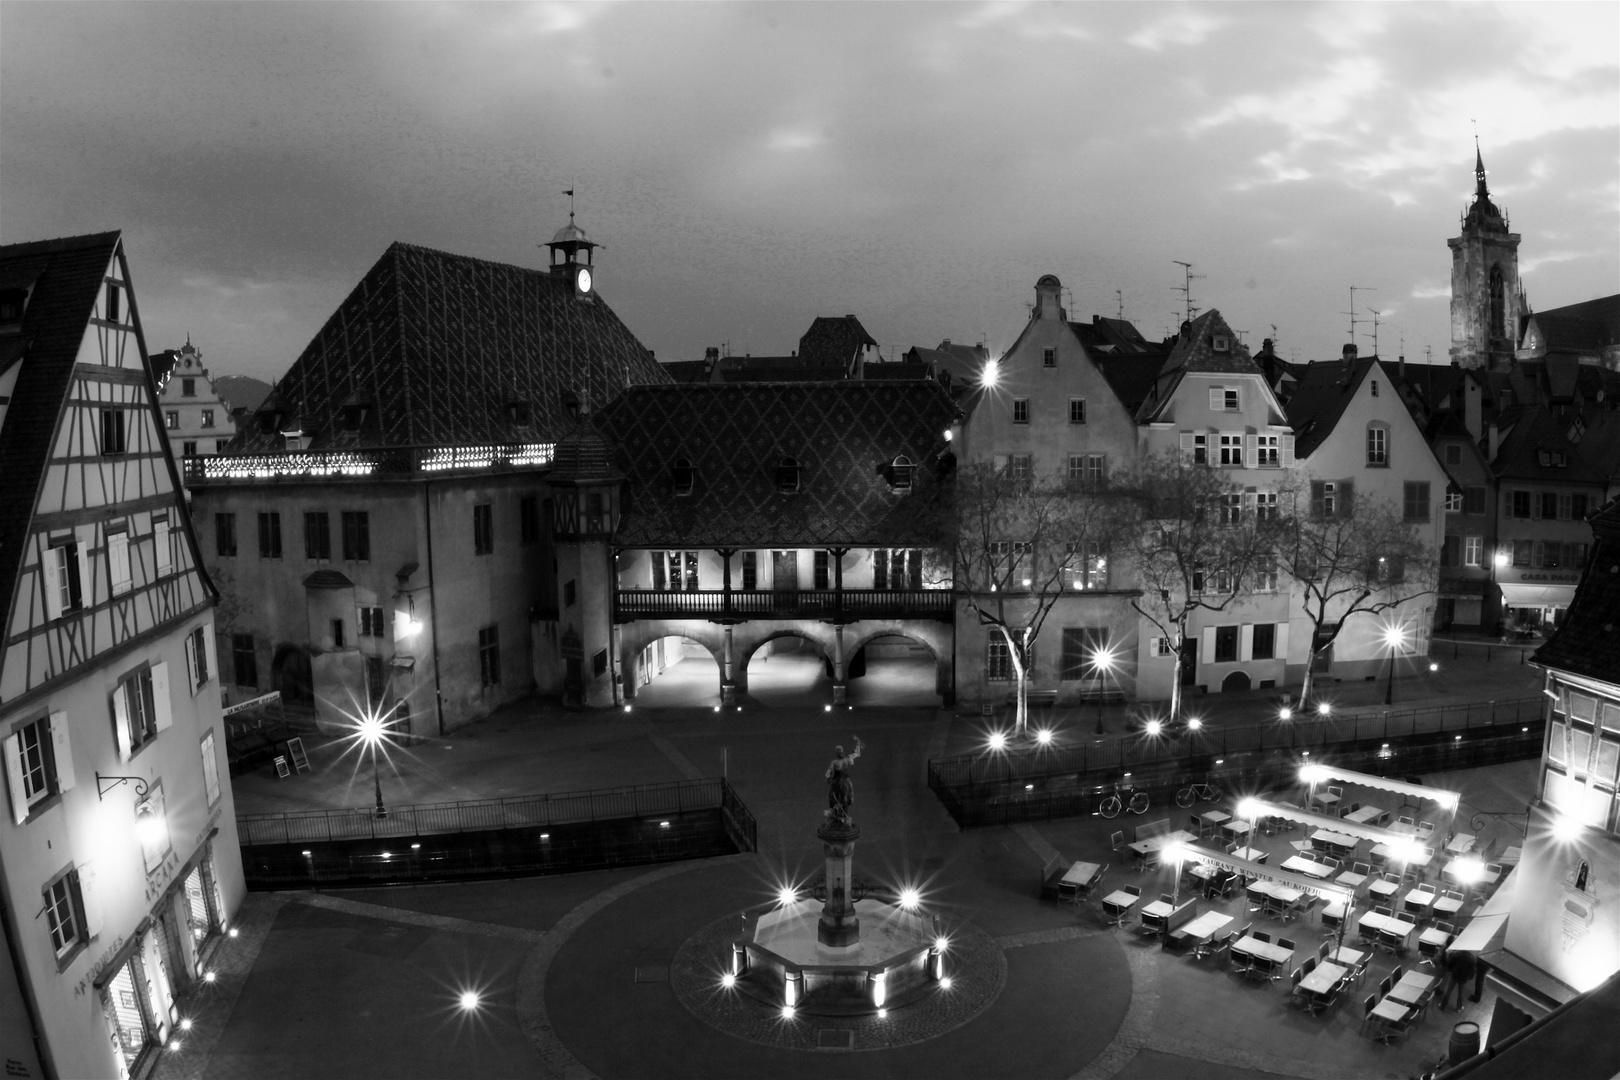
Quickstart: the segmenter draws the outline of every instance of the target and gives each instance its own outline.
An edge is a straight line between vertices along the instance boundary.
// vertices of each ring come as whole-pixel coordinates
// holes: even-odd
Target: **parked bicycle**
[[[1212,802],[1221,799],[1221,792],[1219,787],[1209,782],[1207,778],[1203,781],[1191,782],[1186,786],[1181,788],[1176,792],[1175,801],[1178,806],[1184,808],[1192,806],[1196,802]]]
[[[1113,792],[1104,798],[1098,810],[1105,818],[1115,818],[1124,808],[1135,814],[1144,814],[1149,807],[1149,797],[1146,792],[1136,790],[1133,786],[1116,783]]]

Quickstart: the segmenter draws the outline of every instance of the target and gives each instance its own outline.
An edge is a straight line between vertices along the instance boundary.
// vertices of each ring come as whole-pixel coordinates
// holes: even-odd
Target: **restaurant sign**
[[[1251,879],[1264,880],[1289,887],[1310,895],[1349,903],[1354,892],[1346,887],[1267,867],[1263,864],[1190,846],[1183,849],[1183,858],[1195,861]]]

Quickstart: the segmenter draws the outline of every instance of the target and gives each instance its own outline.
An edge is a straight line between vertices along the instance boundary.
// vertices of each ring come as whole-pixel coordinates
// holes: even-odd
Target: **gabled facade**
[[[1243,513],[1265,513],[1274,508],[1295,472],[1295,437],[1281,405],[1263,373],[1216,309],[1183,325],[1175,345],[1137,410],[1140,455],[1179,453],[1194,463],[1221,470],[1245,492]],[[1288,678],[1287,661],[1299,648],[1290,639],[1288,578],[1281,572],[1261,575],[1220,611],[1197,609],[1188,620],[1181,672],[1183,684],[1207,692],[1283,685]],[[1138,688],[1142,697],[1168,698],[1175,667],[1172,642],[1142,620]]]
[[[6,597],[6,636],[0,644],[0,743],[6,763],[6,814],[0,825],[0,909],[11,972],[0,973],[1,996],[17,987],[23,1008],[4,1011],[19,1021],[0,1026],[0,1053],[31,1075],[120,1076],[138,1074],[170,1038],[244,892],[229,782],[212,616],[217,594],[203,570],[161,418],[121,237],[106,234],[0,247],[0,349],[4,349],[4,412],[0,416],[0,593]]]
[[[1415,527],[1430,558],[1437,563],[1445,541],[1448,478],[1385,368],[1376,358],[1357,358],[1354,346],[1346,346],[1340,363],[1311,364],[1289,403],[1288,416],[1294,427],[1300,485],[1310,484],[1314,503],[1318,489],[1344,507],[1366,499],[1382,500]],[[1339,628],[1328,657],[1318,657],[1319,670],[1342,679],[1372,677],[1390,657],[1383,635],[1387,625],[1406,628],[1405,656],[1427,656],[1437,580],[1407,580],[1399,591],[1417,594],[1407,601],[1375,616],[1360,612]],[[1300,617],[1297,606],[1291,638],[1297,648],[1290,660],[1301,677],[1309,654],[1311,623]]]
[[[717,698],[728,703],[747,691],[748,661],[784,638],[797,638],[821,656],[832,678],[833,702],[845,702],[849,681],[864,669],[864,652],[904,638],[934,656],[936,690],[948,704],[953,696],[952,592],[923,557],[933,538],[920,507],[936,497],[937,475],[948,466],[959,410],[937,381],[911,381],[649,386],[630,388],[594,417],[594,434],[571,436],[570,466],[565,469],[561,446],[553,486],[560,507],[572,499],[592,526],[560,524],[557,535],[563,594],[559,633],[580,645],[580,695],[591,705],[634,699],[641,687],[687,656],[686,642],[714,663]]]
[[[192,456],[223,453],[236,432],[231,403],[223,399],[216,389],[210,372],[203,366],[201,354],[188,340],[182,348],[161,353],[152,358],[155,371],[159,371],[160,400],[167,437],[176,462]]]
[[[558,620],[561,605],[545,480],[559,437],[631,383],[666,383],[668,376],[598,294],[588,261],[594,244],[572,222],[552,239],[549,269],[517,267],[405,245],[393,244],[344,301],[253,415],[228,455],[188,460],[187,469],[208,566],[231,602],[220,615],[221,654],[233,657],[227,676],[238,697],[279,689],[285,702],[312,710],[317,723],[340,730],[366,712],[386,715],[403,733],[436,735],[536,691],[561,693],[565,666]]]
[[[1452,630],[1484,632],[1494,627],[1499,616],[1499,594],[1493,584],[1499,502],[1491,467],[1474,438],[1453,414],[1443,415],[1430,446],[1446,473],[1445,534],[1442,544],[1435,626],[1440,633]]]
[[[967,413],[958,452],[964,462],[989,462],[1015,476],[1059,481],[1079,487],[1106,487],[1110,476],[1127,473],[1136,465],[1139,449],[1136,421],[1103,365],[1118,364],[1122,382],[1141,372],[1149,380],[1165,358],[1161,352],[1101,359],[1081,341],[1091,324],[1072,324],[1061,303],[1062,285],[1054,275],[1039,278],[1029,319],[1010,349],[981,368],[977,386],[961,399]],[[1134,585],[1109,551],[1088,552],[1048,616],[1030,670],[1033,690],[1067,704],[1098,692],[1136,694],[1139,617],[1130,605]],[[1012,675],[997,637],[970,615],[958,612],[957,691],[969,701],[1000,701],[1014,692]],[[1103,645],[1120,658],[1102,687],[1087,657],[1076,652],[1082,642],[1092,649]]]

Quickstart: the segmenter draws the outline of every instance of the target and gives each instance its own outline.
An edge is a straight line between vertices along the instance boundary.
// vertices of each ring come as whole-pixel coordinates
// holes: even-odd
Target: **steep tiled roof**
[[[839,383],[725,384],[631,387],[595,416],[595,424],[614,448],[617,465],[627,478],[625,510],[614,542],[628,546],[851,546],[921,543],[912,500],[925,498],[946,445],[942,436],[957,414],[957,407],[937,381]],[[888,466],[901,454],[916,465],[913,494],[900,496],[890,489]],[[777,490],[776,469],[785,456],[801,464],[799,491],[787,494]],[[676,496],[670,468],[683,458],[696,469],[691,495]]]
[[[661,361],[662,368],[672,381],[679,383],[689,383],[706,382],[710,379],[713,365],[707,359],[698,361]]]
[[[1620,685],[1620,500],[1615,500],[1590,519],[1596,542],[1590,559],[1564,620],[1551,637],[1532,657],[1535,663]]]
[[[1188,323],[1184,323],[1150,391],[1139,407],[1137,417],[1138,421],[1146,421],[1173,395],[1180,380],[1186,373],[1233,373],[1254,374],[1264,380],[1265,375],[1251,357],[1248,350],[1231,330],[1217,309],[1211,309]],[[1216,337],[1224,337],[1228,347],[1220,352],[1215,349]]]
[[[931,378],[931,368],[927,363],[906,361],[892,362],[868,363],[862,368],[862,378],[869,381],[903,381]]]
[[[1601,483],[1604,477],[1586,461],[1577,448],[1569,442],[1563,429],[1546,408],[1536,407],[1522,411],[1504,437],[1491,464],[1493,473],[1499,478],[1532,479],[1550,482],[1583,483]],[[1544,450],[1565,453],[1566,466],[1558,467],[1540,464],[1539,453]]]
[[[593,301],[576,300],[571,280],[558,274],[393,243],[333,314],[259,409],[261,418],[280,408],[287,423],[296,418],[314,450],[355,446],[462,445],[551,441],[569,426],[568,396],[597,407],[629,384],[668,382],[669,376],[599,296]],[[233,445],[248,452],[281,449],[278,436],[251,422]],[[345,430],[342,414],[346,404],[366,404],[369,414],[358,430]],[[530,424],[516,423],[511,405],[527,403]]]
[[[1309,364],[1285,407],[1287,418],[1295,433],[1295,453],[1297,458],[1306,459],[1329,436],[1351,401],[1369,369],[1379,361],[1374,357],[1364,357],[1348,363],[1328,361]]]
[[[801,339],[798,354],[801,362],[807,366],[834,366],[847,369],[863,347],[878,345],[853,314],[840,317],[817,317]]]
[[[0,466],[4,495],[0,500],[0,591],[9,612],[22,562],[24,542],[50,454],[57,422],[70,386],[76,358],[105,275],[120,241],[117,231],[0,247],[0,287],[32,288],[16,340],[24,355],[0,431]]]
[[[1135,414],[1153,387],[1166,358],[1166,353],[1133,354],[1093,356],[1095,364],[1128,412]]]
[[[1401,365],[1395,361],[1384,360],[1380,362],[1387,378],[1412,390],[1425,407],[1432,412],[1462,384],[1462,369],[1447,364],[1443,365],[1408,362],[1405,366],[1405,375],[1401,375]]]
[[[982,345],[965,345],[945,339],[935,350],[913,345],[903,356],[904,361],[930,364],[934,371],[948,373],[953,385],[964,385],[976,380],[989,356],[988,350]]]
[[[1537,313],[1533,316],[1545,339],[1545,347],[1548,352],[1594,352],[1620,343],[1620,293]]]

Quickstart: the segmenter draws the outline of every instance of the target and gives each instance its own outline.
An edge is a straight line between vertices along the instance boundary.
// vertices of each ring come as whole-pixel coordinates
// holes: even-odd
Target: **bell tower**
[[[574,193],[571,189],[565,193],[570,196],[571,204],[568,224],[557,231],[552,240],[546,244],[550,251],[550,268],[552,273],[570,280],[577,300],[594,300],[594,278],[593,251],[598,245],[587,238],[585,231],[576,224],[572,201]]]
[[[1509,231],[1508,219],[1490,199],[1482,156],[1476,143],[1476,188],[1474,200],[1462,217],[1461,235],[1446,241],[1452,252],[1450,359],[1463,368],[1509,369],[1514,355],[1523,303],[1517,258],[1520,235]]]

